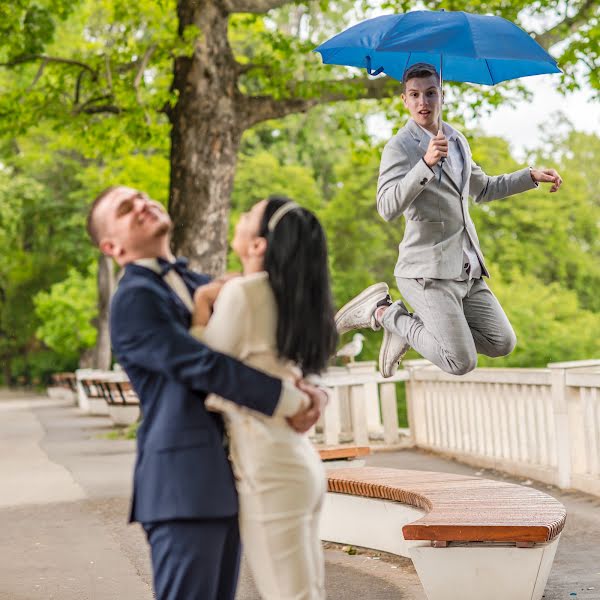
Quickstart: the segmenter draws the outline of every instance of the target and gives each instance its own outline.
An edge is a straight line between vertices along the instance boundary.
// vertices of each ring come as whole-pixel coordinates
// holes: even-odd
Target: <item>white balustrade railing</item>
[[[330,389],[331,400],[321,422],[323,442],[328,445],[351,441],[358,445],[377,443],[396,446],[400,440],[397,416],[395,383],[405,381],[410,439],[415,446],[451,456],[478,467],[500,469],[512,474],[539,480],[565,488],[573,487],[600,496],[600,360],[550,364],[544,369],[482,368],[460,377],[448,375],[427,361],[407,361],[392,379],[384,379],[377,373],[374,363],[356,363],[326,372],[319,382]]]
[[[501,469],[513,473],[546,481],[552,480],[557,464],[554,414],[552,410],[551,373],[550,369],[478,369],[462,377],[449,375],[432,366],[418,367],[408,363],[409,379],[407,397],[411,434],[417,446],[445,453],[476,466]]]
[[[500,469],[516,475],[533,478],[565,488],[571,487],[600,496],[600,361],[581,361],[549,364],[547,369],[519,369],[481,368],[463,377],[450,376],[433,366],[408,362],[407,396],[410,431],[415,445],[449,455],[475,466]]]
[[[346,367],[329,369],[319,380],[319,384],[328,388],[330,392],[330,402],[319,424],[322,430],[322,441],[328,445],[336,445],[342,442],[352,441],[356,445],[367,445],[372,441],[380,440],[389,445],[397,445],[400,440],[397,410],[396,383],[407,379],[408,371],[399,370],[396,375],[388,379],[381,377],[377,371],[375,362],[349,363]]]

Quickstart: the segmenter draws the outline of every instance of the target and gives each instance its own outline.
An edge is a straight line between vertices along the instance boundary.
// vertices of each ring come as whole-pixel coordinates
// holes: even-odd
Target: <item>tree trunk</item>
[[[186,255],[194,268],[213,275],[220,274],[225,268],[226,262],[230,201],[237,159],[237,152],[243,131],[239,108],[241,95],[237,88],[237,66],[228,43],[228,16],[224,8],[212,0],[179,0],[178,8],[180,35],[188,25],[196,25],[201,31],[192,56],[175,58],[173,88],[178,94],[178,102],[171,111],[171,170],[169,210],[174,224],[173,248],[176,253]]]
[[[115,286],[115,279],[112,258],[101,255],[98,264],[98,309],[97,326],[98,334],[93,356],[93,368],[105,370],[110,369],[112,356],[111,349],[109,326],[109,313],[110,301],[114,292]]]
[[[11,362],[9,358],[5,358],[0,362],[2,362],[3,384],[6,387],[10,387],[12,383],[12,379]]]

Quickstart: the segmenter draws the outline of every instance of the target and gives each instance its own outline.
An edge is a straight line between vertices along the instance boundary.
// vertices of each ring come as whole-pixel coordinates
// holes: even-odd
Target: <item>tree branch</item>
[[[250,127],[260,122],[273,119],[281,118],[290,114],[305,112],[316,105],[334,102],[362,99],[380,99],[390,97],[401,91],[401,83],[386,77],[371,79],[364,77],[324,81],[318,81],[306,83],[297,82],[292,88],[296,93],[293,97],[282,99],[277,99],[271,96],[258,96],[254,97],[242,96],[240,102],[245,118],[245,127]],[[298,97],[300,92],[303,97]]]
[[[144,73],[154,52],[158,46],[153,43],[148,47],[143,56],[136,74],[133,85],[134,86],[136,99],[139,105],[143,107],[143,103],[139,87],[142,81]],[[150,117],[147,111],[144,108],[144,117],[147,124],[150,124]]]
[[[143,76],[144,72],[148,65],[151,58],[157,47],[156,43],[152,43],[145,52],[140,62],[134,81],[134,87],[137,101],[141,104],[141,98],[139,92],[139,87],[141,83]]]
[[[81,113],[90,114],[104,113],[119,114],[124,111],[120,107],[110,104],[104,104],[98,105],[98,103],[107,100],[112,100],[112,94],[105,94],[107,95],[98,96],[86,101],[85,103],[79,106],[75,106],[73,110],[74,114],[79,114]]]
[[[281,118],[290,114],[307,112],[311,108],[319,104],[319,99],[303,99],[293,98],[278,100],[270,96],[256,96],[254,97],[245,97],[243,104],[245,116],[244,121],[244,128],[248,128],[261,122],[273,119]]]
[[[110,58],[108,54],[104,54],[105,62],[105,66],[107,82],[108,88],[112,94],[113,89],[112,70],[111,72]]]
[[[79,104],[80,98],[82,80],[87,71],[83,70],[78,74],[78,75],[76,83],[74,104],[77,105]]]
[[[11,67],[30,62],[34,62],[38,60],[41,60],[47,63],[55,63],[75,66],[88,71],[96,78],[96,71],[88,65],[79,61],[57,57],[53,57],[44,55],[29,55],[20,57],[8,62],[0,63],[0,67]]]
[[[30,85],[27,89],[27,93],[31,91],[37,83],[41,77],[46,66],[48,61],[44,60],[43,60],[40,65],[36,74],[31,84]]]
[[[557,43],[561,41],[566,37],[574,33],[583,25],[587,23],[589,19],[593,14],[598,5],[596,0],[584,0],[576,13],[570,17],[566,17],[560,22],[546,31],[540,34],[534,36],[536,41],[547,50]]]
[[[277,8],[293,2],[296,0],[224,0],[224,6],[228,13],[244,13],[263,14],[273,9]]]
[[[91,114],[108,113],[113,114],[120,114],[124,111],[120,107],[113,105],[101,105],[97,106],[91,106],[86,108],[82,108],[76,111],[76,112],[80,113]]]

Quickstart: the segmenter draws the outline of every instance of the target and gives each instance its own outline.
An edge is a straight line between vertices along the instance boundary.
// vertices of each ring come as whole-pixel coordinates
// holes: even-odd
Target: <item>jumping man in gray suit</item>
[[[385,329],[379,359],[380,373],[389,378],[410,346],[444,371],[458,376],[476,368],[478,353],[494,357],[507,355],[515,348],[516,338],[507,316],[482,277],[489,277],[475,228],[468,209],[468,199],[471,195],[477,203],[503,198],[535,188],[541,182],[551,182],[550,192],[558,191],[562,183],[560,175],[553,169],[525,168],[510,174],[489,176],[473,161],[467,139],[444,121],[441,132],[439,127],[442,98],[439,75],[433,66],[422,63],[409,67],[403,78],[404,90],[402,97],[412,119],[385,145],[381,161],[377,193],[377,211],[388,222],[404,214],[406,227],[394,273],[400,292],[415,311],[412,315],[401,301],[391,303],[387,284],[379,283],[369,287],[343,307],[335,318],[340,333],[360,328]]]

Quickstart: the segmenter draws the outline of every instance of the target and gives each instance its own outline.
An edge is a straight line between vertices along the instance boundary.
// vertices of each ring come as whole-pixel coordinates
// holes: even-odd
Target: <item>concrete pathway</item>
[[[0,392],[0,572],[0,600],[152,600],[151,575],[147,545],[138,525],[127,525],[134,446],[133,442],[109,440],[103,436],[112,428],[107,418],[83,416],[77,409],[59,401]],[[555,489],[539,486],[542,490],[555,496],[566,505],[569,515],[546,593],[545,600],[573,599],[600,600],[600,499],[575,493],[560,493]],[[336,547],[326,547],[328,600],[426,600],[410,560],[402,558],[391,558],[368,552],[350,556]],[[374,465],[473,474],[512,480],[500,473],[481,471],[419,451],[374,454],[367,462]],[[259,600],[250,576],[244,567],[236,600]]]

